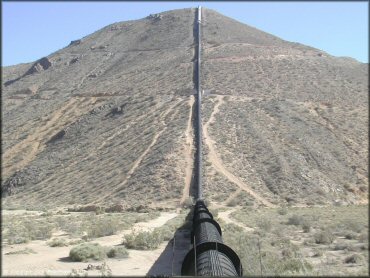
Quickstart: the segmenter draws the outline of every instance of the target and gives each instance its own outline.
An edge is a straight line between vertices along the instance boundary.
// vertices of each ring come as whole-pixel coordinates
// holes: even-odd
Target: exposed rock
[[[76,58],[72,58],[69,63],[69,65],[73,64],[79,61],[81,59],[78,57],[74,57]]]
[[[58,133],[51,137],[51,139],[47,141],[47,144],[53,143],[58,140],[62,139],[66,133],[66,132],[64,129],[58,132]]]
[[[163,16],[160,14],[151,14],[147,17],[148,19],[161,20]]]
[[[33,64],[29,70],[21,76],[15,79],[11,80],[8,81],[3,84],[6,86],[8,86],[18,81],[24,77],[35,73],[39,73],[46,70],[52,66],[52,64],[48,58],[47,57],[43,57],[45,58],[42,58]]]
[[[75,46],[81,44],[81,40],[80,39],[78,40],[72,40],[69,45],[70,46]]]
[[[36,62],[24,75],[25,76],[30,74],[39,73],[43,71],[48,69],[48,68],[52,66],[52,64],[48,58],[46,57],[44,57]]]

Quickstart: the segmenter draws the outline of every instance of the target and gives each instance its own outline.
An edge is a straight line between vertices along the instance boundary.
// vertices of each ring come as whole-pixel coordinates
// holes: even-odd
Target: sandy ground
[[[90,276],[101,274],[98,270],[94,270],[84,271],[90,263],[95,266],[102,265],[103,262],[72,262],[68,260],[68,257],[71,246],[63,247],[49,247],[45,241],[32,241],[31,243],[6,246],[2,247],[2,275],[11,276],[43,276],[47,275],[64,276],[70,275],[73,269],[82,275],[86,273]],[[129,250],[129,258],[123,259],[106,259],[106,263],[112,271],[112,275],[135,275],[144,276],[150,271],[155,276],[155,269],[162,269],[159,267],[153,267],[158,259],[164,252],[169,243],[163,242],[158,249],[147,251]],[[135,224],[133,229],[137,231],[142,230],[149,230],[161,226],[171,219],[177,216],[177,213],[169,213],[163,212],[159,217],[148,222],[140,222]],[[99,243],[104,246],[113,246],[121,244],[123,235],[132,231],[126,230],[119,234],[100,238],[93,241]],[[35,254],[27,254],[5,255],[6,253],[24,249],[29,248],[36,252]]]

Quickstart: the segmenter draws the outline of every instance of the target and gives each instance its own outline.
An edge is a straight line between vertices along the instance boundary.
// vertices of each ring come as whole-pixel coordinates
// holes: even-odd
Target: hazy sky
[[[368,2],[274,2],[176,2],[17,2],[6,2],[2,1],[2,62],[4,66],[34,61],[68,45],[71,40],[79,39],[111,23],[146,17],[147,15],[173,9],[195,7],[199,5],[216,10],[225,15],[289,41],[299,42],[325,51],[334,56],[347,56],[352,57],[362,62],[368,62]]]

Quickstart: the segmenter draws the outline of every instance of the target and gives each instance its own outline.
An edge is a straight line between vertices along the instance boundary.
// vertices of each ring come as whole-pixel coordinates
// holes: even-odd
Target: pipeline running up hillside
[[[201,68],[201,25],[202,21],[201,14],[201,7],[199,7],[197,15],[196,28],[195,30],[197,34],[194,36],[197,40],[197,63],[195,71],[195,77],[197,93],[197,123],[196,127],[197,141],[197,151],[196,162],[197,166],[196,191],[196,202],[194,209],[191,242],[194,246],[186,255],[182,265],[181,275],[200,276],[242,276],[242,266],[238,255],[229,247],[223,243],[221,228],[207,208],[203,200],[202,183],[202,137],[201,114],[201,76],[200,72]]]

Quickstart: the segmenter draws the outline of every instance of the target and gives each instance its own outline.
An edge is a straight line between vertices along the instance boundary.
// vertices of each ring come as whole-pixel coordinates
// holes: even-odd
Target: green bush
[[[311,228],[311,224],[307,221],[305,221],[302,225],[303,232],[306,233],[310,232]]]
[[[356,239],[357,237],[356,233],[352,232],[348,232],[345,234],[345,238],[348,239]]]
[[[287,207],[284,206],[278,209],[278,213],[281,215],[285,215],[289,212],[288,211]]]
[[[156,249],[160,244],[163,240],[163,236],[161,232],[157,230],[156,230],[152,232],[145,232],[147,231],[137,233],[137,234],[133,233],[125,235],[123,243],[126,247],[130,249],[145,250],[149,250]]]
[[[33,249],[26,247],[25,249],[14,251],[6,253],[4,254],[7,255],[11,255],[26,254],[36,254],[36,253]]]
[[[273,226],[271,221],[270,220],[266,218],[264,218],[260,219],[257,223],[257,226],[263,230],[267,232],[270,232]]]
[[[126,248],[122,246],[117,246],[112,248],[107,251],[107,256],[110,258],[126,258],[130,255],[129,254]]]
[[[334,246],[334,250],[338,251],[339,250],[344,250],[348,249],[348,244],[344,243],[339,243]]]
[[[238,205],[238,201],[235,197],[234,199],[229,200],[226,205],[229,207],[234,207]]]
[[[18,235],[9,235],[5,238],[7,238],[7,242],[9,245],[16,244],[20,244],[29,242],[29,238],[28,236]]]
[[[70,257],[72,261],[84,262],[90,260],[88,259],[98,260],[102,260],[106,258],[106,249],[97,243],[84,243],[74,247],[70,250],[69,257]]]
[[[5,240],[6,238],[8,244],[17,244],[26,243],[31,240],[43,240],[51,238],[54,226],[46,221],[33,221],[22,219],[21,220],[10,224],[5,230],[2,235]]]
[[[296,215],[292,215],[288,220],[288,224],[287,222],[288,225],[293,225],[298,226],[302,224],[303,222],[303,217],[301,216]]]
[[[318,244],[329,244],[333,242],[334,240],[334,236],[332,232],[327,230],[326,230],[318,232],[314,236],[315,242]]]
[[[359,242],[368,242],[368,233],[367,231],[363,231],[359,236],[358,238]]]
[[[53,238],[51,241],[47,242],[47,245],[51,247],[59,247],[68,246],[68,244],[65,239],[61,239]]]

